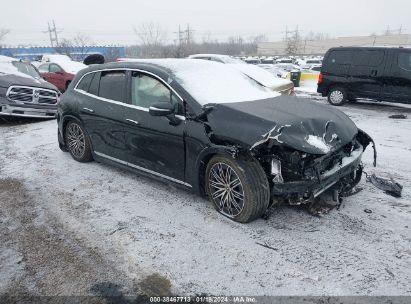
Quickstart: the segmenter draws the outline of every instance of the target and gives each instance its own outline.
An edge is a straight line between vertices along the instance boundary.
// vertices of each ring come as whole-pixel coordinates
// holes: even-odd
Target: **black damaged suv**
[[[290,96],[282,96],[265,88],[240,72],[225,65],[208,61],[184,59],[161,59],[106,64],[90,67],[81,71],[75,78],[58,105],[58,138],[61,149],[70,153],[74,159],[81,162],[96,161],[108,163],[157,178],[173,182],[202,195],[207,195],[219,212],[236,221],[248,222],[261,216],[272,202],[282,199],[294,204],[306,203],[326,191],[347,191],[360,181],[362,172],[361,159],[363,152],[372,140],[367,134],[360,130],[344,113],[324,105]]]
[[[353,101],[357,98],[365,98],[380,101],[387,101],[403,103],[411,103],[411,49],[407,48],[357,47],[340,47],[330,49],[325,55],[319,78],[317,91],[324,96],[328,96],[328,100],[330,104],[338,106],[342,105],[348,101]]]

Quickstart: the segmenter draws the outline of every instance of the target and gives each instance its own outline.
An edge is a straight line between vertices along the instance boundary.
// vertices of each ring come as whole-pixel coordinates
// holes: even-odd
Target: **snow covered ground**
[[[235,223],[218,214],[207,200],[171,186],[102,164],[74,162],[70,155],[59,150],[56,137],[57,127],[55,121],[24,121],[0,124],[0,294],[6,292],[17,294],[22,291],[50,295],[85,295],[102,294],[106,292],[155,294],[172,292],[176,294],[253,295],[411,295],[411,220],[411,107],[391,104],[380,104],[361,102],[340,108],[376,140],[378,152],[378,167],[372,168],[372,149],[368,149],[364,155],[365,171],[385,177],[392,177],[404,186],[403,198],[394,198],[375,188],[363,178],[360,184],[364,191],[345,199],[341,208],[321,217],[312,216],[302,207],[278,206],[268,220],[261,219],[246,225]],[[389,119],[389,115],[399,113],[408,115],[407,119]],[[323,98],[311,97],[320,102],[325,102]]]

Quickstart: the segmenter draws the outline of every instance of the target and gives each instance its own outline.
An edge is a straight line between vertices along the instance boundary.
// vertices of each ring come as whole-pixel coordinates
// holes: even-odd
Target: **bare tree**
[[[10,30],[6,29],[0,29],[0,46],[2,42],[7,35],[8,33],[9,35]]]
[[[72,57],[71,53],[73,49],[73,43],[71,40],[64,38],[59,42],[59,44],[56,48],[55,46],[55,50],[57,53],[69,56],[70,58]]]
[[[79,57],[83,58],[86,54],[87,55],[90,49],[90,45],[92,45],[93,44],[92,39],[88,36],[84,34],[80,33],[77,33],[73,39],[73,45],[76,49],[76,51]]]
[[[158,23],[149,22],[147,23],[143,23],[138,27],[133,29],[135,33],[139,39],[141,44],[141,55],[144,57],[152,58],[156,57],[160,57],[163,52],[163,47],[165,43],[167,35],[166,31],[163,30]]]

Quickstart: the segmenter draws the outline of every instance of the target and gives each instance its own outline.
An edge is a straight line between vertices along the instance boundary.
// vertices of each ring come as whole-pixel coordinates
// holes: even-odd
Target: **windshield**
[[[17,61],[13,61],[12,64],[17,68],[18,72],[23,73],[37,79],[41,78],[41,77],[37,71],[31,64],[24,62]]]
[[[220,58],[225,64],[246,64],[245,62],[239,59],[234,58],[229,56],[225,56]]]
[[[230,65],[225,65],[218,63],[208,61],[190,60],[168,60],[167,59],[158,61],[163,66],[171,69],[177,81],[196,101],[202,105],[213,103],[228,103],[250,101],[271,98],[279,95],[275,92],[270,90],[260,85],[255,81],[251,79]]]

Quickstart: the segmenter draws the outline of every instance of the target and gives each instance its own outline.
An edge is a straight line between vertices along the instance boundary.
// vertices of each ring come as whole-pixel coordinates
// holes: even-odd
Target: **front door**
[[[131,91],[130,97],[131,107],[124,107],[125,132],[126,146],[126,157],[125,161],[147,172],[179,182],[184,182],[185,153],[183,136],[185,128],[185,123],[182,102],[170,89],[166,84],[156,77],[141,72],[133,71],[131,75],[130,87]],[[149,106],[159,102],[165,102],[174,104],[175,114],[170,117],[163,117],[149,115]]]
[[[64,74],[64,70],[58,65],[54,63],[51,63],[49,68],[50,74],[49,72],[50,82],[52,83],[56,86],[61,90],[65,90],[66,86]]]

